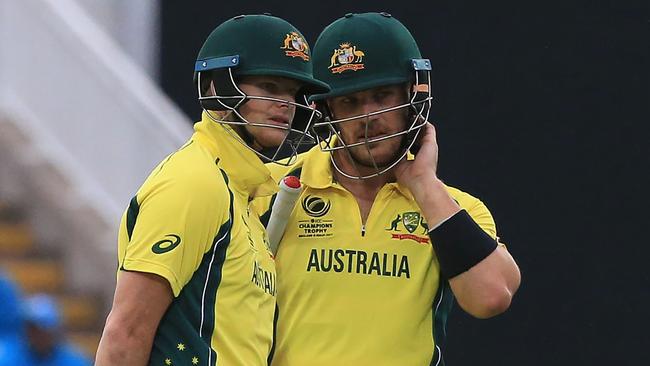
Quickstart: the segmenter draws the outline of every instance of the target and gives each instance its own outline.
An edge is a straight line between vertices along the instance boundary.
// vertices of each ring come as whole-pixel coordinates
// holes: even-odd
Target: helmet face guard
[[[236,139],[266,162],[276,162],[287,152],[291,155],[287,161],[282,161],[283,166],[294,162],[300,145],[313,143],[314,139],[307,133],[307,125],[322,115],[308,101],[304,95],[329,92],[329,85],[313,77],[312,53],[309,45],[298,29],[283,19],[266,14],[253,14],[236,16],[222,23],[214,29],[206,39],[198,54],[194,69],[200,104],[211,120],[218,123],[239,126],[233,129],[225,129]],[[259,95],[247,95],[238,85],[239,78],[245,76],[271,76],[292,79],[301,83],[301,87],[294,100],[275,99],[262,91]],[[289,125],[280,126],[269,123],[271,121],[250,121],[242,114],[240,108],[247,102],[253,99],[281,103],[292,107],[295,111],[293,119]],[[286,133],[280,146],[266,147],[261,152],[253,148],[254,137],[246,127],[251,126],[282,130]]]
[[[286,166],[294,164],[301,145],[312,145],[316,142],[308,130],[312,122],[322,117],[322,113],[316,109],[315,104],[309,102],[303,90],[299,91],[294,101],[258,95],[248,95],[239,88],[232,71],[239,63],[239,55],[234,55],[205,60],[199,60],[196,65],[198,94],[201,106],[211,120],[218,123],[245,127],[250,126],[276,129],[285,131],[285,137],[280,145],[261,152],[254,149],[242,136],[231,130],[227,130],[233,137],[258,156],[265,162],[271,162]],[[259,121],[250,121],[240,113],[239,108],[250,100],[261,100],[282,103],[295,107],[294,118],[288,126],[280,126]],[[210,73],[208,77],[214,86],[214,95],[204,95],[202,78],[204,83],[206,70]],[[216,113],[213,111],[226,111],[225,115]],[[285,155],[288,150],[289,154],[288,160]]]
[[[427,123],[432,102],[430,73],[431,67],[430,61],[425,59],[413,59],[411,63],[414,74],[408,102],[395,106],[378,110],[370,113],[339,119],[335,119],[325,101],[323,108],[329,115],[324,121],[313,123],[313,132],[322,151],[331,153],[330,157],[334,167],[340,174],[353,179],[366,179],[378,176],[387,172],[397,165],[401,160],[405,158],[414,145],[422,129]],[[385,136],[373,138],[368,138],[368,123],[366,123],[365,137],[362,141],[354,143],[347,143],[339,131],[343,123],[355,120],[364,120],[368,121],[371,116],[407,108],[408,114],[406,126],[404,130]],[[395,152],[395,158],[387,164],[378,165],[371,152],[371,144],[392,138],[401,138],[400,150]],[[351,148],[359,148],[364,145],[371,159],[374,170],[372,173],[362,173],[351,153]],[[333,153],[339,150],[345,151],[356,172],[344,171],[334,158]]]

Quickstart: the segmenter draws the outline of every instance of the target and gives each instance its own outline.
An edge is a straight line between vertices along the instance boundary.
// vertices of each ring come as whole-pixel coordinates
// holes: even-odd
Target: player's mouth
[[[366,136],[365,130],[364,132],[357,136],[358,141],[369,140],[374,140],[387,136],[387,134],[380,131],[369,131],[367,135]]]
[[[277,125],[285,126],[289,125],[289,120],[287,117],[281,116],[274,116],[269,119],[269,120],[272,124]]]

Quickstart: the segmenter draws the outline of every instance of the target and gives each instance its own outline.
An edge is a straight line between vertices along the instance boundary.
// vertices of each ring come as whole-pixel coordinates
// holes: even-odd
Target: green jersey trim
[[[127,211],[126,223],[127,233],[130,242],[132,235],[136,222],[139,212],[140,207],[137,199],[137,195],[131,199]]]
[[[188,283],[183,288],[178,297],[174,299],[161,321],[155,337],[149,365],[166,365],[168,360],[174,365],[180,364],[213,366],[217,364],[217,352],[210,346],[216,322],[215,306],[219,287],[221,283],[223,266],[226,259],[226,253],[231,240],[231,232],[233,224],[234,210],[233,205],[234,197],[229,185],[229,180],[225,172],[221,170],[230,197],[228,221],[223,224],[214,238],[210,249],[205,253],[199,266]],[[195,356],[198,363],[191,362]]]
[[[445,364],[442,350],[445,346],[446,340],[446,326],[448,317],[454,302],[453,292],[447,280],[441,279],[439,282],[438,290],[434,299],[432,311],[433,311],[433,324],[432,324],[434,347],[432,359],[429,366],[444,366]]]

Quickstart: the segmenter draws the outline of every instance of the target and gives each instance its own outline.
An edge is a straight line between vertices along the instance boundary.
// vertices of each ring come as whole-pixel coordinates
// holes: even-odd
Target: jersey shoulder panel
[[[195,143],[190,142],[162,162],[150,175],[129,205],[121,231],[125,231],[127,235],[120,235],[119,258],[121,269],[154,273],[168,280],[176,297],[189,280],[199,264],[204,253],[209,250],[221,225],[229,220],[230,197],[225,175],[220,170],[207,150]]]
[[[200,189],[207,194],[215,194],[214,186],[224,186],[223,177],[218,166],[218,158],[212,156],[208,150],[194,141],[190,141],[175,152],[171,154],[165,159],[155,168],[147,179],[138,193],[146,194],[151,187],[162,182],[172,182],[177,186],[183,186],[189,189]]]

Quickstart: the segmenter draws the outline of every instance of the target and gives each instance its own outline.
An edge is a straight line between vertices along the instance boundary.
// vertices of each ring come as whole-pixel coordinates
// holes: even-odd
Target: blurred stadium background
[[[26,293],[46,292],[58,298],[68,337],[92,356],[113,295],[117,225],[124,207],[154,165],[191,135],[191,122],[201,114],[192,83],[193,60],[206,35],[220,22],[237,14],[269,12],[293,22],[313,44],[321,28],[346,12],[389,11],[408,26],[434,67],[435,120],[441,147],[440,169],[443,179],[482,198],[494,213],[502,237],[522,268],[523,285],[509,312],[489,321],[476,321],[456,310],[449,321],[447,358],[450,365],[650,365],[647,309],[650,305],[650,276],[648,272],[647,206],[648,158],[650,15],[648,3],[602,2],[583,6],[573,2],[522,4],[466,3],[454,1],[398,3],[392,1],[262,2],[83,0],[0,0],[0,265]]]

